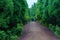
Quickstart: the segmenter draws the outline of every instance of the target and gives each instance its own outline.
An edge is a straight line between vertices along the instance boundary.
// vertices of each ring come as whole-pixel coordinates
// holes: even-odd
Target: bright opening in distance
[[[28,6],[30,8],[31,8],[33,4],[37,2],[37,0],[27,0]]]

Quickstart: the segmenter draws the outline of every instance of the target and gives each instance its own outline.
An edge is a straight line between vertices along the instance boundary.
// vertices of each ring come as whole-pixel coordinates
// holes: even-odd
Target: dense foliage
[[[33,3],[35,4],[31,6],[33,7],[29,8],[29,10],[30,20],[35,21],[36,21],[36,3]]]
[[[45,25],[52,31],[57,35],[58,35],[59,38],[60,36],[60,0],[38,0],[37,4],[36,5],[36,17],[39,22]]]
[[[26,0],[0,0],[0,40],[16,40],[18,36],[20,36],[22,33],[22,26],[27,22],[31,20],[35,21],[36,20],[40,22],[41,24],[46,25],[53,33],[54,31],[54,35],[55,33],[59,38],[60,36],[60,0],[38,0],[38,1],[36,4],[35,2],[33,6],[32,4],[32,7],[28,9],[28,6]]]
[[[25,25],[26,20],[27,20],[25,16],[26,11],[28,13],[27,9],[28,11],[28,6],[26,2],[26,0],[0,0],[0,40],[16,40],[17,37],[21,35],[22,31],[22,27],[24,23]]]

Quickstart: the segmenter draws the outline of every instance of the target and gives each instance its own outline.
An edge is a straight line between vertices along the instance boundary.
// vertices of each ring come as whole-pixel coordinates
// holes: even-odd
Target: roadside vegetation
[[[60,0],[38,0],[38,2],[33,5],[31,9],[31,11],[32,9],[31,14],[33,13],[35,16],[34,15],[35,19],[35,20],[39,21],[39,22],[45,26],[46,26],[56,35],[60,38]]]

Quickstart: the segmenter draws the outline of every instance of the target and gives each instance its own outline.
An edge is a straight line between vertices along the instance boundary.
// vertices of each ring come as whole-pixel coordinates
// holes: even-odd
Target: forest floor
[[[28,24],[24,25],[24,28],[23,35],[17,39],[20,40],[60,40],[60,39],[57,38],[52,32],[48,30],[49,29],[41,25],[37,22],[31,22],[33,21],[29,22]]]

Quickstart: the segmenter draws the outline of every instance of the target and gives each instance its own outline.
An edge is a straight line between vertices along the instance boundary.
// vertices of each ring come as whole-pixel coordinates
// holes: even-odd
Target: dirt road
[[[54,35],[53,33],[52,33],[46,28],[40,25],[39,23],[35,22],[31,22],[27,24],[24,26],[24,32],[22,36],[23,37],[21,37],[17,40],[60,40],[60,39],[59,39],[55,36]]]

